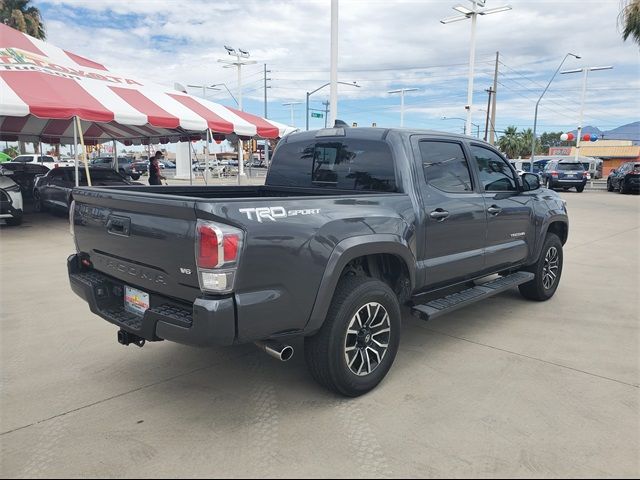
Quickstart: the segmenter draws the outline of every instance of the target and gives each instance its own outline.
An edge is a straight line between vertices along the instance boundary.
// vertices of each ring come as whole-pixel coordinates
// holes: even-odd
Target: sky
[[[330,39],[330,0],[234,0],[36,0],[31,2],[42,11],[49,42],[108,66],[113,71],[172,87],[177,82],[185,85],[224,84],[237,95],[236,69],[225,69],[218,59],[228,58],[224,45],[245,49],[257,63],[243,68],[244,110],[264,116],[264,63],[268,70],[268,118],[291,125],[291,107],[281,104],[295,102],[293,124],[304,128],[306,93],[329,81]],[[535,103],[567,51],[577,54],[583,59],[568,58],[563,69],[608,65],[615,69],[593,72],[588,79],[584,126],[591,125],[605,131],[640,119],[640,49],[630,40],[623,42],[618,24],[620,0],[577,1],[547,0],[487,0],[487,8],[511,4],[512,10],[478,18],[473,121],[484,135],[487,90],[493,82],[496,52],[500,51],[496,128],[497,132],[512,124],[521,129],[532,127]],[[338,117],[351,124],[393,127],[400,124],[400,97],[386,92],[400,88],[418,88],[405,96],[405,126],[459,133],[463,131],[467,88],[471,20],[444,25],[438,20],[457,14],[452,8],[456,4],[470,5],[467,0],[407,1],[339,0],[339,82],[356,83],[361,87],[339,85]],[[557,75],[539,108],[538,132],[573,130],[578,124],[582,82],[581,74]],[[227,105],[236,106],[225,88],[207,91],[206,98]],[[311,96],[311,108],[321,110],[330,93],[328,87]],[[324,119],[312,118],[310,128],[324,127]],[[189,93],[202,96],[202,89],[189,89]]]

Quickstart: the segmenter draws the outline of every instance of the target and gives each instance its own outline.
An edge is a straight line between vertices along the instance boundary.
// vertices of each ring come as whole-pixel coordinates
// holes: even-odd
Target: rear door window
[[[271,185],[302,187],[315,187],[332,189],[377,191],[384,192],[397,192],[393,157],[389,146],[383,141],[352,139],[333,139],[286,143],[279,146],[269,173],[267,183]]]
[[[427,184],[445,192],[456,193],[473,192],[473,187],[468,164],[461,145],[459,143],[436,141],[420,141],[419,145],[424,173]]]

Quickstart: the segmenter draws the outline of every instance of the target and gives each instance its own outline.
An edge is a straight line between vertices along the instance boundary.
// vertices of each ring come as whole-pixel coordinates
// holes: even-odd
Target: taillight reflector
[[[235,234],[228,234],[224,236],[223,248],[224,258],[224,262],[231,262],[237,260],[238,253],[238,249],[240,241],[239,235]]]
[[[219,262],[219,247],[222,240],[222,232],[218,231],[212,227],[207,225],[199,225],[198,229],[199,239],[199,247],[197,263],[200,268],[214,268],[218,266]]]

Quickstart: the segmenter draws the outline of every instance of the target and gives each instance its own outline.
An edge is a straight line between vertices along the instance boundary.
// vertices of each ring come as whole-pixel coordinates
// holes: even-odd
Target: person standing
[[[155,156],[150,159],[149,168],[149,185],[162,185],[162,180],[166,180],[166,178],[160,174],[160,170],[159,161],[163,156],[161,151],[156,151]]]

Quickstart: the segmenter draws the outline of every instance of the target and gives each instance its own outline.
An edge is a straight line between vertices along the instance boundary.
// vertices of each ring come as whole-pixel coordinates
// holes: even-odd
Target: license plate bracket
[[[150,305],[149,303],[150,299],[148,293],[142,291],[125,285],[124,306],[125,310],[131,313],[141,316],[148,310]]]

